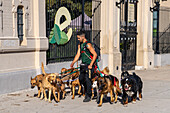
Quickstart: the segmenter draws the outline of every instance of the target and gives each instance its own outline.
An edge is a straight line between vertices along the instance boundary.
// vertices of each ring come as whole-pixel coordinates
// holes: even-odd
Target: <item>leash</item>
[[[58,77],[61,79],[67,76],[77,72],[81,70],[76,70],[78,71],[74,71],[71,73],[66,74],[61,77],[61,76]]]
[[[66,80],[62,82],[70,82],[74,81],[78,79],[78,76],[76,79],[72,80]]]
[[[91,57],[89,57],[85,51],[82,51],[82,53],[83,53],[91,60],[92,60]],[[100,71],[100,69],[97,63],[93,65],[97,66],[98,70]],[[102,77],[104,76],[100,73],[100,76]],[[98,59],[96,59],[96,62],[98,62]]]
[[[62,74],[73,70],[67,70],[69,71],[65,71],[58,74]],[[78,68],[73,68],[75,69],[79,69],[81,67],[76,67]]]

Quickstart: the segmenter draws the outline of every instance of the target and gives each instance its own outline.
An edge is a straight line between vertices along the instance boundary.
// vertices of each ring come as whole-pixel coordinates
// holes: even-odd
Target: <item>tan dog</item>
[[[41,89],[40,88],[42,84],[41,81],[42,83],[42,79],[44,75],[42,74],[38,75],[37,76],[33,78],[31,76],[31,82],[30,80],[31,84],[31,88],[34,88],[36,85],[38,89],[38,97],[37,95],[38,99],[40,97]]]
[[[48,89],[49,91],[49,102],[51,102],[50,96],[51,98],[51,95],[52,91],[55,99],[55,100],[59,102],[60,100],[60,93],[62,90],[63,94],[62,98],[64,99],[65,97],[65,92],[66,94],[65,89],[65,84],[61,81],[63,80],[59,79],[59,75],[58,73],[54,73],[48,74],[45,72],[43,62],[42,64],[42,68],[41,66],[42,70],[42,73],[46,75],[45,76],[42,81],[42,85],[43,93],[45,97],[45,100],[47,100],[46,96],[45,89]],[[58,100],[55,93],[55,92],[56,90],[58,94]],[[41,100],[43,97],[42,95]]]
[[[48,74],[44,76],[42,80],[42,87],[41,87],[43,94],[42,92],[41,99],[43,99],[43,95],[44,93],[45,101],[47,101],[47,98],[45,90],[48,89],[49,93],[49,99],[48,97],[50,104],[51,102],[51,95],[52,91],[55,86],[53,84],[57,83],[56,82],[56,75],[54,74]],[[56,102],[57,100],[57,98],[55,93],[53,90],[53,95],[54,95]]]

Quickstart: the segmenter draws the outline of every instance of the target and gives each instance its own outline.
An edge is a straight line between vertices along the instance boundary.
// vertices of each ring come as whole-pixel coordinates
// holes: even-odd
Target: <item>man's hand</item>
[[[70,66],[72,69],[74,65],[73,61]]]
[[[92,66],[90,65],[88,65],[88,69],[92,69]]]

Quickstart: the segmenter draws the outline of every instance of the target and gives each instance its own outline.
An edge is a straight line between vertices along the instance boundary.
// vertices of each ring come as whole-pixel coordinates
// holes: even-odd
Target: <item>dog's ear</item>
[[[32,81],[32,77],[31,75],[31,79]]]

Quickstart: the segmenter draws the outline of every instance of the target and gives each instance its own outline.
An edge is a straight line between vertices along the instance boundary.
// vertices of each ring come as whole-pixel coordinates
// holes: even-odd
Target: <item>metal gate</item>
[[[122,0],[118,3],[116,3],[117,7],[120,8],[120,51],[122,54],[122,71],[127,70],[131,70],[135,69],[136,61],[136,47],[137,29],[137,5],[138,1],[136,0]]]
[[[100,31],[99,29],[95,30],[97,29],[92,30],[92,24],[93,26],[95,25],[95,21],[99,21],[93,19],[94,15],[95,15],[96,9],[99,9],[97,4],[101,3],[95,0],[46,0],[46,35],[49,39],[49,41],[52,37],[54,24],[55,24],[55,16],[58,9],[62,7],[66,7],[68,10],[71,16],[71,21],[70,25],[63,30],[63,31],[67,33],[69,28],[72,28],[72,34],[71,38],[68,43],[67,43],[63,45],[51,44],[49,42],[49,48],[47,52],[47,63],[51,63],[67,61],[72,61],[75,55],[76,55],[78,42],[76,36],[77,32],[82,29],[84,29],[86,32],[86,38],[87,38],[92,41],[98,42],[99,44],[97,44],[100,48]],[[63,15],[60,20],[60,23],[63,23],[66,19]],[[92,10],[92,5],[97,7],[94,7]],[[96,37],[98,38],[93,38]],[[95,12],[94,10],[95,8]],[[93,21],[93,25],[92,23]]]

